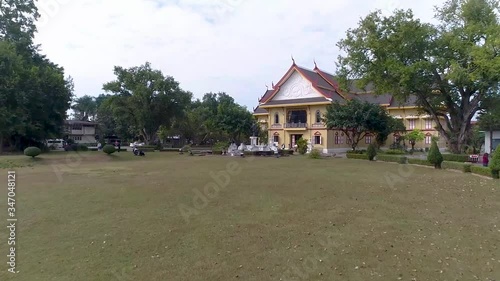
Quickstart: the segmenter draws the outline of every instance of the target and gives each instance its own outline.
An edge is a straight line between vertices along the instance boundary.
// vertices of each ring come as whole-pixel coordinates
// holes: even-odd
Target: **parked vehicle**
[[[146,143],[132,142],[134,143],[130,143],[130,147],[138,147],[146,145],[144,144]]]
[[[47,139],[46,141],[46,145],[51,149],[58,150],[62,150],[64,149],[65,141],[62,139]]]

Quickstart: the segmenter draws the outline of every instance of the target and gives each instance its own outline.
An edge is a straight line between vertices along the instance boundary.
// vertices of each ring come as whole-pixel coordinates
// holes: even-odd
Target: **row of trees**
[[[74,111],[74,118],[94,121],[98,123],[102,135],[118,135],[124,139],[134,139],[143,141],[149,144],[156,142],[164,142],[169,136],[180,136],[188,142],[196,144],[213,143],[217,141],[231,141],[240,142],[249,136],[255,126],[255,121],[251,113],[244,107],[237,104],[232,97],[224,93],[208,93],[200,100],[193,100],[192,93],[182,90],[173,77],[166,76],[159,70],[152,69],[150,63],[127,69],[120,67],[115,67],[116,80],[104,84],[103,88],[107,93],[96,97],[86,96],[76,99],[72,107]]]
[[[35,22],[39,16],[33,0],[8,0],[0,2],[0,153],[6,144],[14,149],[22,149],[32,144],[36,144],[45,139],[60,135],[63,129],[62,125],[66,117],[66,113],[69,108],[73,92],[73,85],[70,77],[66,77],[62,68],[53,63],[39,52],[39,46],[34,45],[33,38],[36,32]]]

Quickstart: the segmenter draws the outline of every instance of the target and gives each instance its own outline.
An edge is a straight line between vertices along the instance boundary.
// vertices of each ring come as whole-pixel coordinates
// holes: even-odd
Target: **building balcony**
[[[282,124],[276,123],[274,124],[273,124],[270,126],[272,130],[273,129],[279,129],[283,128]]]
[[[297,128],[301,129],[309,127],[307,123],[285,123],[285,128]]]
[[[326,126],[326,124],[322,123],[315,123],[310,126],[313,128],[325,128]]]

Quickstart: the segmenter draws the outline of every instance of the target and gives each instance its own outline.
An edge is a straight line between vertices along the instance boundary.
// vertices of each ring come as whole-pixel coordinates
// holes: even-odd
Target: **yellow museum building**
[[[322,120],[327,108],[332,102],[355,98],[365,101],[378,104],[386,108],[389,114],[395,118],[402,119],[408,132],[418,128],[425,133],[425,139],[414,146],[418,148],[430,147],[432,136],[440,137],[435,127],[435,123],[430,116],[419,113],[415,101],[411,99],[404,103],[397,102],[390,94],[382,95],[375,95],[368,86],[365,90],[357,89],[353,84],[348,93],[341,91],[333,75],[319,69],[316,64],[313,70],[300,67],[294,63],[277,84],[271,86],[259,100],[259,105],[255,108],[253,113],[263,129],[267,129],[269,141],[281,147],[292,148],[301,137],[311,142],[313,147],[325,153],[344,152],[352,148],[349,141],[341,131],[328,129]],[[365,149],[370,143],[375,142],[375,136],[368,135],[358,143],[358,149]],[[387,147],[395,141],[398,135],[390,135],[386,143]],[[445,141],[439,140],[439,147],[445,147]]]

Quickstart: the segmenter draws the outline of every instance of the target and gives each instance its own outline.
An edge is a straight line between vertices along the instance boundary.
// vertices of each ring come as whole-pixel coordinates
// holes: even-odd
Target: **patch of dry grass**
[[[151,280],[334,280],[480,280],[500,278],[500,220],[500,200],[498,182],[468,175],[418,167],[400,169],[401,165],[335,158],[312,160],[299,156],[276,158],[238,158],[215,156],[189,156],[172,153],[150,153],[144,158],[134,157],[129,153],[116,153],[113,157],[91,152],[82,154],[81,161],[68,161],[65,153],[44,157],[32,167],[18,168],[18,275],[14,278],[4,270],[0,274],[0,280],[91,280],[114,281]],[[212,175],[227,171],[228,185],[219,185]],[[6,253],[7,229],[0,232],[0,251]],[[6,223],[6,205],[3,201],[0,219]],[[6,182],[6,170],[0,170],[2,182]],[[54,173],[54,165],[59,168],[60,178]],[[225,184],[226,177],[220,175],[219,180]]]

